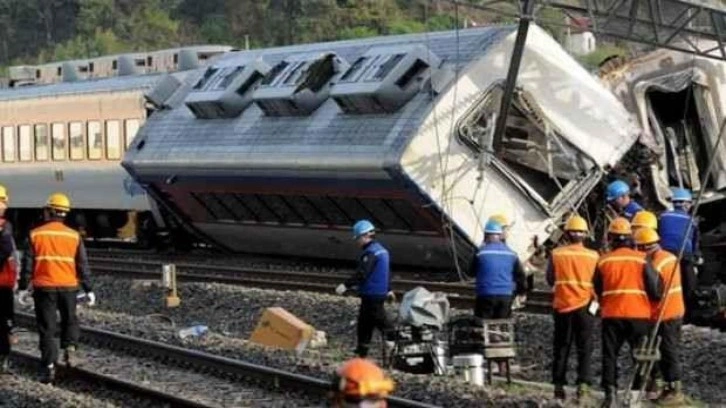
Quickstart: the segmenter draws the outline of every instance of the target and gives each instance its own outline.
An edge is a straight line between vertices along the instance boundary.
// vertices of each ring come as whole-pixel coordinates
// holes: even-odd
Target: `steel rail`
[[[252,378],[263,381],[266,385],[276,388],[288,388],[308,394],[314,393],[324,398],[331,389],[331,381],[261,365],[162,343],[104,330],[81,326],[81,341],[110,349],[172,363],[184,367],[190,368],[203,372],[217,374],[225,377]],[[432,408],[437,406],[417,401],[393,396],[388,398],[388,405],[392,407],[413,408]],[[16,323],[21,326],[28,327],[35,327],[35,317],[27,313],[16,313]]]

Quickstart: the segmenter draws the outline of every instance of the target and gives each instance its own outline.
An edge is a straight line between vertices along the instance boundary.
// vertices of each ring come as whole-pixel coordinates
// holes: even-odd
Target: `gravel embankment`
[[[170,310],[161,307],[162,293],[158,285],[99,277],[95,284],[100,303],[95,309],[82,309],[80,313],[84,324],[189,347],[318,376],[332,372],[337,364],[351,356],[355,345],[354,320],[357,314],[357,299],[323,294],[261,290],[214,284],[185,284],[180,286],[181,308]],[[394,372],[394,378],[398,381],[397,395],[415,399],[423,399],[445,406],[557,406],[548,399],[550,392],[517,388],[517,396],[507,396],[502,387],[486,390],[472,388],[451,377],[418,376]],[[726,391],[719,385],[726,374],[726,365],[719,364],[726,356],[726,336],[717,332],[686,328],[684,334],[684,384],[690,394],[708,403],[718,403],[726,398]],[[298,358],[288,352],[271,350],[246,342],[264,309],[271,306],[281,306],[328,334],[328,346],[318,350],[307,350]],[[549,316],[518,315],[519,364],[522,368],[519,378],[538,381],[548,381],[550,377],[552,322]],[[178,329],[196,323],[208,325],[211,333],[203,338],[183,342],[175,335]],[[593,373],[598,384],[600,369],[599,339],[593,357]]]
[[[228,380],[202,374],[143,358],[139,358],[103,349],[84,347],[81,360],[76,363],[86,369],[102,374],[136,383],[142,386],[208,405],[223,407],[235,407],[250,406],[271,408],[289,406],[288,401],[295,401],[304,406],[313,406],[314,402],[300,393],[292,392],[282,392],[244,381]],[[36,334],[24,332],[19,335],[20,341],[16,349],[38,356],[37,345],[38,339]],[[96,390],[89,390],[89,394],[94,395]],[[59,371],[64,369],[61,363]]]

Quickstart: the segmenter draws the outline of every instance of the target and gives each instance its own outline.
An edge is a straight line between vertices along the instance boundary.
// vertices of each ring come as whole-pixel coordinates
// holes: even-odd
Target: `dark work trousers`
[[[690,256],[684,256],[681,260],[680,264],[681,270],[682,291],[683,295],[686,312],[685,318],[686,322],[690,321],[690,317],[693,306],[693,294],[698,285],[697,281],[697,277],[695,273],[695,266],[693,261]]]
[[[567,382],[567,374],[568,360],[572,344],[576,344],[578,367],[577,384],[591,384],[591,369],[590,364],[593,347],[593,334],[595,319],[587,310],[587,306],[565,313],[554,312],[554,358],[552,370],[553,384],[557,386],[564,386]]]
[[[58,357],[58,349],[54,338],[56,331],[56,309],[60,314],[60,337],[61,349],[77,345],[80,333],[79,324],[76,314],[76,298],[77,290],[36,289],[33,294],[35,306],[35,311],[39,337],[39,346],[41,353],[41,363],[45,366],[55,363]]]
[[[386,340],[393,340],[395,336],[393,332],[394,327],[387,314],[384,307],[385,297],[374,297],[362,296],[358,319],[357,332],[358,344],[356,352],[360,357],[367,357],[374,330],[377,329],[386,335]]]
[[[619,319],[607,318],[602,320],[602,387],[606,390],[610,387],[617,387],[618,370],[617,361],[620,350],[625,342],[629,343],[632,353],[640,346],[642,341],[649,333],[652,324],[647,320],[633,319]],[[639,389],[642,384],[643,379],[638,376],[633,385],[633,389]]]
[[[9,338],[12,332],[14,321],[14,296],[13,289],[2,287],[0,290],[0,356],[6,356],[10,354],[11,347]]]
[[[658,333],[661,338],[660,350],[661,358],[660,363],[653,368],[651,377],[654,379],[657,378],[659,369],[665,382],[673,382],[681,380],[681,369],[680,356],[682,319],[674,319],[661,322]]]
[[[483,296],[481,295],[476,297],[475,312],[474,311],[475,316],[484,319],[506,319],[511,317],[512,313],[511,307],[512,309],[513,296]]]

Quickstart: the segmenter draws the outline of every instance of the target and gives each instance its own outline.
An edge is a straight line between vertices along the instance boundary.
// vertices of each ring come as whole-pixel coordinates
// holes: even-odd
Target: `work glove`
[[[526,295],[517,295],[519,296],[515,296],[512,306],[512,310],[518,310],[524,308],[526,303],[527,298]]]
[[[96,297],[94,293],[91,291],[85,293],[77,295],[77,300],[81,302],[84,302],[87,306],[91,307],[95,305],[96,301]]]
[[[19,304],[23,306],[27,306],[31,304],[32,302],[32,298],[30,292],[27,290],[21,290],[17,292],[17,300]]]
[[[393,291],[389,291],[386,296],[386,301],[391,302],[395,302],[396,300],[396,296],[394,292]]]
[[[694,262],[695,265],[698,266],[702,266],[704,263],[704,258],[701,256],[696,256]]]
[[[335,290],[336,294],[341,295],[342,295],[346,292],[347,288],[345,284],[341,284],[337,286]]]

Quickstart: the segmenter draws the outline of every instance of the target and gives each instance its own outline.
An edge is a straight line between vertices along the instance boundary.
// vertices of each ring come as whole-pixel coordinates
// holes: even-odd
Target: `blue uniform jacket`
[[[690,257],[698,253],[698,226],[693,219],[693,224],[687,236],[686,232],[693,217],[688,212],[680,208],[676,208],[675,210],[663,212],[660,216],[659,223],[659,234],[661,238],[661,247],[666,250],[676,255],[678,255],[685,240],[684,257]]]
[[[631,200],[627,206],[622,210],[622,216],[630,221],[631,221],[635,214],[645,209],[642,206],[633,200]]]
[[[482,246],[473,259],[471,270],[476,276],[476,292],[477,296],[511,296],[516,292],[522,295],[526,290],[526,277],[522,265],[515,252],[508,247],[505,243],[499,242],[492,242]]]
[[[362,297],[384,298],[390,290],[390,258],[389,253],[385,247],[376,241],[372,241],[363,248],[356,273],[346,282],[346,286],[357,286],[359,295]]]

